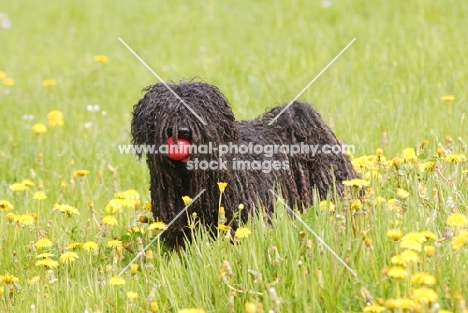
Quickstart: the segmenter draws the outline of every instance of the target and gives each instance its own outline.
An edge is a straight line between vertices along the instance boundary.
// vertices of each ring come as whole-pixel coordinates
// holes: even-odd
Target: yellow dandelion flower
[[[182,309],[178,310],[178,313],[205,313],[205,310],[200,308],[184,308],[186,309]]]
[[[14,208],[12,203],[6,200],[0,200],[0,210],[8,211],[13,209]]]
[[[411,297],[414,300],[419,303],[424,304],[431,304],[436,302],[438,298],[438,294],[433,290],[429,288],[425,287],[420,287],[420,288],[412,290]]]
[[[225,231],[227,230],[229,226],[222,224],[218,224],[218,229],[221,231]]]
[[[0,71],[0,79],[4,79],[6,77],[6,73],[4,71]]]
[[[110,278],[108,283],[110,284],[108,285],[124,285],[126,282],[124,278],[120,276],[114,276]]]
[[[40,201],[46,199],[47,197],[43,191],[39,191],[34,193],[33,198],[34,200],[38,200]]]
[[[193,199],[188,196],[183,196],[182,199],[184,203],[185,206],[187,206],[192,200]]]
[[[117,222],[117,218],[113,215],[107,215],[103,217],[102,222],[103,224],[108,225],[115,225],[119,224]]]
[[[411,250],[404,250],[404,251],[400,253],[400,255],[407,263],[411,262],[415,263],[419,261],[419,257],[417,253],[415,251]]]
[[[329,210],[329,212],[335,212],[335,206],[333,202],[325,200],[321,200],[319,204],[319,208],[322,210]]]
[[[386,308],[376,304],[372,304],[372,305],[367,306],[363,309],[363,313],[378,313],[382,312],[386,310]]]
[[[37,216],[32,213],[29,214],[18,214],[20,215],[13,214],[13,216],[7,216],[10,222],[11,221],[16,223],[21,227],[23,227],[33,225],[35,224],[35,217]]]
[[[408,263],[406,259],[400,255],[396,255],[396,256],[391,257],[390,261],[393,265],[397,265],[406,266]]]
[[[257,311],[257,305],[254,303],[250,302],[246,302],[244,305],[244,313],[256,313]]]
[[[42,253],[35,256],[36,259],[44,259],[49,258],[55,256],[53,255],[55,254],[51,253],[45,252],[47,253]]]
[[[152,206],[151,202],[145,202],[144,206],[143,207],[144,210],[148,211],[152,211]]]
[[[36,248],[39,249],[48,248],[52,247],[52,241],[46,238],[40,238],[35,244]]]
[[[47,117],[49,125],[53,127],[59,126],[63,126],[64,124],[64,117],[62,111],[58,110],[53,110],[49,112],[48,111]]]
[[[22,183],[15,183],[9,186],[10,190],[15,191],[13,192],[19,191],[23,191],[28,189],[29,187],[26,185]]]
[[[454,250],[458,250],[462,248],[468,241],[468,231],[466,230],[462,230],[457,236],[453,237],[451,241],[452,249]]]
[[[34,276],[34,277],[28,280],[28,284],[30,285],[34,285],[38,284],[40,280],[40,276]]]
[[[369,170],[371,171],[368,171],[364,174],[363,179],[367,181],[371,181],[372,179],[377,181],[381,181],[382,180],[382,176],[379,172],[374,170]]]
[[[80,246],[81,246],[81,243],[79,242],[71,242],[71,243],[67,245],[66,250],[74,250]]]
[[[449,215],[446,221],[446,225],[450,226],[459,227],[463,227],[468,225],[468,220],[465,214],[459,213],[451,213],[453,214]]]
[[[74,177],[82,177],[86,176],[91,172],[88,170],[75,170],[73,174]]]
[[[46,258],[47,259],[44,259],[40,260],[35,263],[35,266],[42,266],[48,269],[58,267],[59,263],[57,261]]]
[[[33,181],[29,179],[25,179],[21,181],[21,183],[29,187],[31,187],[35,185]]]
[[[47,127],[42,123],[36,123],[32,125],[31,129],[34,133],[38,134],[42,134],[46,132],[47,132]]]
[[[376,205],[377,204],[385,204],[387,203],[387,199],[380,196],[378,197],[376,197],[374,201]]]
[[[127,233],[128,235],[137,234],[139,233],[144,234],[144,230],[139,227],[135,226],[132,227],[128,229],[127,228]]]
[[[419,242],[417,243],[422,243],[426,241],[427,241],[426,237],[423,233],[419,232],[410,232],[403,236],[401,240],[403,241],[412,240]]]
[[[137,273],[139,266],[138,264],[131,264],[130,269],[131,274],[134,275]]]
[[[435,155],[434,156],[438,158],[443,158],[444,154],[446,154],[446,152],[440,145],[437,149],[437,154]]]
[[[453,163],[453,164],[457,163],[461,163],[466,162],[466,156],[462,154],[450,154],[446,156],[445,156],[444,160],[448,163]]]
[[[219,188],[220,192],[220,193],[224,193],[225,188],[227,187],[228,183],[224,182],[218,182],[217,184]]]
[[[14,79],[10,78],[4,78],[3,80],[3,84],[6,86],[10,87],[14,85]]]
[[[442,96],[440,99],[444,101],[450,102],[455,100],[456,99],[454,95],[444,95],[446,96]]]
[[[396,194],[397,197],[401,199],[407,199],[410,195],[411,194],[407,191],[401,188],[398,188]]]
[[[408,310],[416,308],[417,304],[412,300],[407,298],[400,298],[396,299],[388,299],[385,304],[389,310],[393,311],[397,309],[404,309]]]
[[[419,164],[419,169],[422,173],[425,170],[433,171],[436,165],[436,162],[430,161],[426,162],[424,162]]]
[[[126,197],[131,199],[138,200],[140,199],[140,195],[139,192],[133,189],[130,189],[125,191],[125,195]]]
[[[153,312],[158,312],[159,310],[159,306],[157,302],[156,301],[152,301],[152,303],[151,301],[149,305],[150,307],[150,311]]]
[[[108,240],[107,247],[112,248],[117,248],[122,247],[123,243],[122,241],[118,240],[110,240],[109,242]]]
[[[108,205],[106,205],[105,209],[106,213],[115,213],[120,210],[124,208],[124,200],[122,199],[113,199],[109,201]]]
[[[152,223],[148,226],[148,230],[162,230],[167,229],[167,225],[163,222],[160,221]]]
[[[147,249],[145,253],[145,258],[147,262],[152,262],[154,257],[153,254],[152,250],[151,249]]]
[[[19,279],[13,275],[5,274],[0,276],[0,281],[7,284],[12,284],[18,281]]]
[[[387,236],[391,238],[392,240],[397,241],[402,238],[403,234],[401,230],[399,229],[391,229],[387,231]]]
[[[435,251],[435,247],[433,246],[424,246],[424,251],[426,256],[428,257],[432,257],[434,255]]]
[[[64,252],[60,257],[60,261],[65,264],[74,262],[77,258],[79,258],[78,254],[77,254],[74,252]]]
[[[399,157],[396,157],[394,158],[390,161],[389,166],[392,166],[397,167],[403,163],[404,163],[405,160],[404,159]]]
[[[362,207],[363,206],[361,200],[357,199],[354,199],[351,204],[351,206],[350,206],[352,210],[360,210]]]
[[[403,160],[407,162],[411,161],[415,161],[417,160],[417,156],[416,156],[414,148],[407,148],[403,150]]]
[[[381,148],[377,148],[375,154],[377,157],[382,157],[384,152],[385,151]]]
[[[342,182],[343,184],[343,185],[357,188],[361,188],[369,185],[370,184],[369,181],[368,181],[361,179],[354,179],[350,180],[346,180]]]
[[[353,166],[357,171],[361,171],[365,169],[367,169],[373,165],[373,163],[369,156],[361,156],[363,157],[356,158],[351,161]]]
[[[394,267],[390,267],[387,273],[387,274],[390,278],[397,279],[403,279],[407,277],[408,276],[408,272],[403,267],[399,266],[392,266]]]
[[[408,249],[416,251],[421,251],[422,249],[422,247],[421,242],[417,241],[418,240],[408,239],[410,240],[405,240],[400,242],[400,247],[406,249]]]
[[[13,213],[9,212],[11,213],[7,213],[7,216],[6,214],[8,222],[12,223],[16,221],[16,217],[17,215]]]
[[[131,300],[133,300],[137,298],[138,296],[139,295],[135,292],[129,291],[127,293],[127,298]]]
[[[245,227],[240,227],[236,230],[235,234],[235,238],[239,239],[243,239],[248,237],[251,233],[251,230]]]
[[[131,209],[135,209],[137,206],[137,201],[133,199],[123,199],[122,201],[122,205],[124,208]]]
[[[70,217],[71,216],[74,214],[80,214],[78,210],[75,208],[69,205],[63,204],[56,204],[53,206],[53,210],[65,214]]]
[[[437,235],[430,231],[420,231],[422,232],[418,232],[426,238],[426,240],[432,240],[437,241],[438,239]]]
[[[138,192],[138,191],[131,189],[124,191],[118,191],[114,196],[114,198],[121,199],[129,199],[138,200],[140,199],[140,195]]]
[[[114,194],[114,198],[119,199],[126,199],[125,192],[126,191],[118,191],[118,192]]]
[[[105,64],[108,63],[109,59],[107,56],[103,55],[96,55],[95,57],[94,55],[94,60],[99,63]]]
[[[46,87],[55,86],[57,85],[57,81],[54,79],[47,79],[43,81],[43,86]]]
[[[412,284],[416,284],[435,285],[436,283],[436,278],[432,275],[426,272],[419,272],[412,275],[410,280]]]
[[[82,249],[87,252],[91,252],[96,251],[100,248],[99,247],[97,243],[93,241],[87,241],[89,242],[85,242],[82,246]]]

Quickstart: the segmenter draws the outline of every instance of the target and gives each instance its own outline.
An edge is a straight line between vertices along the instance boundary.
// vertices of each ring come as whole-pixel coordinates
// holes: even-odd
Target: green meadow
[[[21,0],[0,2],[0,312],[456,312],[467,312],[468,203],[468,130],[467,121],[468,43],[465,30],[468,2],[427,0],[237,1],[108,1],[42,1]],[[342,141],[355,146],[352,163],[364,179],[350,182],[345,198],[322,201],[293,218],[279,201],[271,224],[260,214],[242,226],[243,232],[231,233],[222,227],[214,237],[193,217],[190,227],[196,239],[184,250],[168,250],[158,239],[128,268],[129,263],[164,227],[149,212],[149,174],[144,160],[138,161],[134,155],[119,153],[118,145],[131,143],[130,126],[132,108],[143,95],[142,89],[159,81],[119,40],[124,41],[166,82],[195,78],[216,85],[229,100],[238,121],[254,118],[273,106],[291,101],[352,39],[357,39],[298,99],[311,103]]]

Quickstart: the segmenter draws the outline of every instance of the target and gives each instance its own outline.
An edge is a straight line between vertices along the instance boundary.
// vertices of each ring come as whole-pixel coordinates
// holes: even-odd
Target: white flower
[[[11,21],[9,19],[7,14],[2,12],[0,12],[0,27],[6,29],[11,27]]]
[[[321,5],[323,8],[327,8],[331,7],[332,4],[330,0],[323,0],[321,1]]]
[[[100,110],[100,106],[97,104],[91,104],[87,105],[87,111],[92,112],[98,112]]]

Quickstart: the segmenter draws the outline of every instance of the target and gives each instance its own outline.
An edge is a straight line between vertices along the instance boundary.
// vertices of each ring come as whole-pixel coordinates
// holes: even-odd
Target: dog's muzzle
[[[169,149],[168,154],[168,158],[175,161],[187,162],[190,158],[190,130],[184,127],[180,127],[178,130],[177,139],[177,143],[175,143],[172,136],[168,136],[167,142]]]

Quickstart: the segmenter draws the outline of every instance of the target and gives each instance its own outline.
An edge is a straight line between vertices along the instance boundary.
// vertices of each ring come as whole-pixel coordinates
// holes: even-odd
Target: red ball
[[[174,144],[172,136],[167,139],[168,147],[168,158],[174,161],[181,161],[188,157],[190,154],[190,143],[188,140],[180,138],[177,141],[177,145]]]

